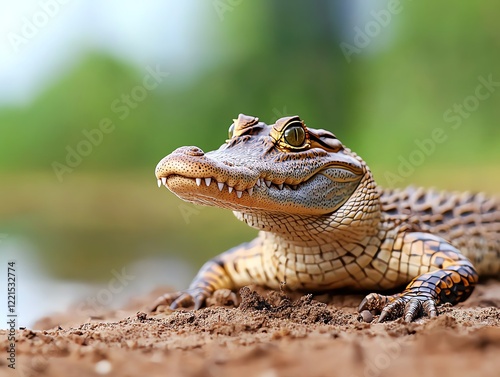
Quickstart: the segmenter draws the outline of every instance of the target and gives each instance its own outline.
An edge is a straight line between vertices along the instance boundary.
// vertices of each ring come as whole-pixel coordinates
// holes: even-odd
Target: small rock
[[[363,322],[370,323],[373,321],[373,314],[368,310],[364,310],[358,314],[358,320]]]

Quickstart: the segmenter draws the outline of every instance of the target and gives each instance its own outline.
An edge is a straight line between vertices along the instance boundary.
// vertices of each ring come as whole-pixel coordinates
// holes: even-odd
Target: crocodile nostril
[[[186,147],[181,147],[174,151],[174,153],[179,153],[192,156],[203,156],[205,153],[199,148],[195,146],[184,146]]]

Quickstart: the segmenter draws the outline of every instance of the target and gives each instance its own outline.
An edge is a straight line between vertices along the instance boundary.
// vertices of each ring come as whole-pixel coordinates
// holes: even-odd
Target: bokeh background
[[[124,296],[146,292],[161,283],[182,289],[205,260],[256,235],[256,231],[237,221],[230,212],[183,203],[164,188],[158,189],[153,172],[158,161],[180,145],[196,145],[207,151],[218,147],[225,140],[229,126],[238,113],[254,115],[269,124],[283,116],[298,114],[312,127],[329,129],[366,160],[382,186],[424,185],[453,190],[479,190],[494,194],[500,193],[500,38],[498,2],[344,0],[334,1],[247,0],[169,1],[28,0],[0,3],[0,256],[2,274],[8,260],[17,260],[20,315],[26,322],[77,300],[98,296],[98,305],[115,305]],[[99,295],[124,268],[129,277],[111,296]],[[424,144],[438,132],[440,141]],[[95,131],[105,123],[107,132]]]

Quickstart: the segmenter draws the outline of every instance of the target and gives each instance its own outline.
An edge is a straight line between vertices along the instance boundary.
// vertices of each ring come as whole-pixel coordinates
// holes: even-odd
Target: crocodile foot
[[[194,304],[194,310],[200,309],[205,303],[206,299],[212,295],[212,293],[205,289],[201,288],[191,288],[189,289],[165,294],[156,299],[152,306],[148,309],[152,312],[156,311],[159,306],[164,305],[169,305],[171,309],[175,309],[181,307],[187,307]]]
[[[404,318],[405,322],[411,322],[418,317],[424,314],[432,318],[437,316],[436,301],[429,293],[418,292],[414,292],[410,289],[400,294],[390,296],[386,296],[375,293],[371,293],[365,297],[359,306],[358,311],[368,310],[380,313],[377,322],[382,322],[388,319]]]

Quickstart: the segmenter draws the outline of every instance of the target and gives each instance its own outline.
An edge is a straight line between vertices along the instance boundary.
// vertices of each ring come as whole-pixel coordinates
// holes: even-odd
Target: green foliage
[[[497,104],[500,99],[500,86],[485,100],[480,100],[477,109],[464,118],[459,127],[454,130],[452,122],[447,122],[443,117],[445,112],[456,104],[462,104],[467,97],[474,96],[476,88],[480,83],[478,76],[486,78],[491,75],[495,82],[500,83],[500,41],[494,14],[500,9],[500,4],[492,2],[434,2],[429,8],[429,2],[401,2],[404,6],[403,11],[394,17],[395,36],[393,45],[375,58],[359,59],[357,70],[363,72],[363,78],[360,82],[359,111],[352,114],[355,127],[363,131],[353,141],[357,151],[372,165],[394,170],[399,162],[398,156],[406,156],[416,148],[415,140],[429,138],[433,129],[439,127],[445,130],[448,139],[419,168],[424,169],[439,165],[463,165],[472,166],[486,162],[493,165],[500,163],[500,154],[498,150],[500,108]]]

